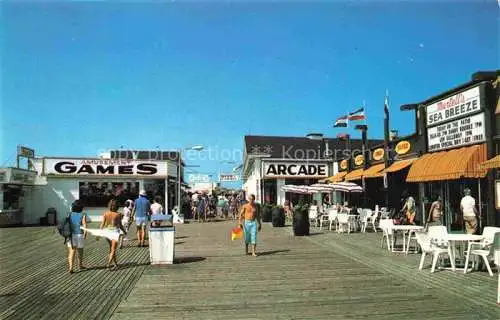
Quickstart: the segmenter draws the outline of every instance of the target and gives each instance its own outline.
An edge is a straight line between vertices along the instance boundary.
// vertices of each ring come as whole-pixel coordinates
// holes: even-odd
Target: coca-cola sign
[[[429,105],[426,107],[427,115],[427,127],[432,126],[458,118],[478,112],[480,109],[480,93],[479,86],[478,86],[456,94],[452,96]]]

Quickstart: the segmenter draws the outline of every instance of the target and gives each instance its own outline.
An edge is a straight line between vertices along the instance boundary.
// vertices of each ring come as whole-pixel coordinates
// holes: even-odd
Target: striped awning
[[[357,169],[350,172],[345,176],[345,180],[348,181],[360,180],[362,178],[363,172],[365,170],[361,169]]]
[[[493,158],[486,161],[481,164],[481,168],[486,169],[493,169],[500,168],[500,155],[498,155],[494,157]]]
[[[384,170],[385,166],[384,162],[380,164],[377,164],[370,167],[363,172],[362,176],[366,178],[375,178],[380,177],[379,173],[380,173]]]
[[[346,171],[341,171],[343,172],[339,172],[336,174],[323,180],[323,182],[339,182],[343,181],[344,177],[346,176],[348,172]],[[320,182],[322,182],[321,180]]]
[[[431,181],[454,180],[462,178],[483,178],[487,172],[485,169],[480,168],[480,164],[486,160],[486,144],[481,144],[457,149],[426,154],[414,162],[411,167],[406,180],[408,182],[422,182]]]
[[[393,173],[398,172],[412,165],[412,163],[418,158],[414,158],[410,159],[400,160],[395,162],[386,169],[373,175],[372,177],[383,177],[385,173]]]

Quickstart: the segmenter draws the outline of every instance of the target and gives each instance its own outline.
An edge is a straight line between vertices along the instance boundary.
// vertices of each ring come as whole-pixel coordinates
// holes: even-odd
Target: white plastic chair
[[[434,273],[439,256],[445,253],[449,255],[449,251],[448,248],[440,247],[432,245],[432,238],[428,234],[421,232],[416,232],[415,235],[417,241],[422,250],[422,254],[419,266],[419,270],[422,270],[425,259],[426,254],[432,254],[433,256],[431,271],[431,273]]]
[[[392,219],[382,219],[381,221],[380,219],[379,227],[382,229],[383,235],[381,243],[381,247],[383,248],[384,240],[385,239],[387,244],[388,250],[394,252],[393,247],[394,236],[393,235],[393,224],[394,226]]]
[[[346,225],[348,234],[350,234],[351,226],[351,221],[348,214],[338,214],[337,216],[338,226],[337,230],[340,234],[340,232],[344,232],[344,225],[345,227]]]
[[[381,219],[385,219],[389,217],[389,211],[387,207],[382,207],[380,210],[380,217]]]
[[[366,232],[366,228],[368,225],[373,214],[373,212],[369,209],[363,209],[362,214],[361,216],[360,214],[361,230],[363,233]]]
[[[309,211],[309,221],[312,226],[317,227],[319,221],[318,216],[318,210],[317,206],[310,206]],[[311,223],[314,222],[314,224]]]
[[[369,215],[367,216],[366,223],[364,226],[364,230],[366,231],[366,227],[370,225],[370,223],[375,233],[377,232],[375,224],[376,221],[379,213],[377,209],[374,211],[370,210],[372,209],[367,209]]]
[[[328,215],[325,215],[321,216],[320,223],[320,230],[322,230],[323,224],[324,223],[329,223],[329,228],[330,232],[332,230],[332,226],[334,223],[336,227],[337,214],[338,214],[336,209],[329,209],[328,211]]]
[[[494,249],[492,245],[495,237],[497,233],[500,234],[500,228],[494,227],[484,227],[483,234],[484,238],[482,242],[477,243],[471,242],[469,243],[467,253],[464,271],[464,275],[467,271],[468,263],[469,263],[470,255],[478,256],[482,258],[485,265],[486,265],[489,275],[493,277],[493,273],[489,261],[490,259],[494,259]],[[472,269],[474,269],[476,259],[472,259]]]

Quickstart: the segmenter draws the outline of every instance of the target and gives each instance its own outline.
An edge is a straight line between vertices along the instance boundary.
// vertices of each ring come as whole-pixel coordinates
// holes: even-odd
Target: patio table
[[[393,231],[402,231],[403,235],[403,250],[402,252],[408,253],[409,246],[411,237],[410,236],[412,232],[414,232],[419,231],[424,229],[425,228],[421,226],[411,225],[394,225],[392,228]],[[407,231],[409,233],[408,238],[408,245],[406,245],[406,235]]]
[[[468,243],[476,241],[480,241],[484,239],[485,238],[481,235],[465,234],[447,234],[444,238],[443,240],[448,241],[451,250],[450,250],[452,257],[450,257],[451,266],[451,270],[455,271],[457,269],[462,271],[466,270],[468,266],[463,265],[465,266],[462,268],[456,268],[456,247],[457,243],[467,242]]]

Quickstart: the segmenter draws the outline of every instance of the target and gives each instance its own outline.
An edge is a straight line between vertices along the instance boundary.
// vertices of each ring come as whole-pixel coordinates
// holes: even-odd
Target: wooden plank
[[[441,290],[442,282],[458,281],[460,286],[467,286],[467,278],[443,277],[444,273],[435,274],[421,284],[406,280],[409,271],[414,278],[418,264],[416,256],[398,256],[390,255],[372,243],[380,244],[378,235],[362,235],[364,243],[357,243],[355,234],[344,237],[346,250],[339,250],[324,243],[338,241],[343,235],[328,233],[302,238],[293,238],[286,229],[273,229],[266,225],[260,236],[259,251],[272,253],[257,257],[242,256],[242,243],[231,242],[228,237],[231,224],[217,223],[213,224],[194,224],[178,227],[178,233],[187,236],[186,243],[176,248],[176,256],[200,261],[161,268],[147,268],[127,300],[118,307],[111,319],[131,319],[138,314],[147,319],[159,318],[194,319],[355,319],[369,317],[375,319],[422,319],[424,310],[430,310],[424,317],[428,319],[486,319],[499,313],[492,299],[486,308],[482,305],[457,304],[457,294],[448,290]],[[406,260],[402,265],[404,272],[397,271],[401,259]],[[367,253],[370,258],[360,263],[360,257]],[[393,264],[394,268],[378,268],[387,263]],[[478,283],[485,284],[485,278],[473,279]],[[439,282],[429,286],[437,277]],[[350,254],[349,249],[360,251]],[[380,255],[381,261],[375,260]]]
[[[495,279],[482,272],[466,274],[443,271],[430,274],[429,269],[418,271],[419,254],[399,255],[380,248],[381,233],[352,234],[348,235],[331,232],[316,232],[310,237],[292,237],[289,228],[273,228],[267,223],[259,237],[258,251],[263,254],[257,258],[243,255],[243,247],[240,241],[230,241],[229,232],[233,224],[228,222],[196,223],[178,226],[176,237],[176,264],[162,267],[149,265],[149,251],[145,248],[129,247],[118,251],[118,261],[126,266],[114,272],[98,268],[70,275],[67,271],[66,251],[59,236],[54,234],[53,227],[0,229],[2,243],[0,260],[1,266],[0,319],[137,319],[138,315],[143,319],[358,319],[496,319],[500,318],[499,308],[495,304]],[[85,263],[97,267],[105,265],[108,247],[106,241],[96,241],[90,235],[85,248]]]

